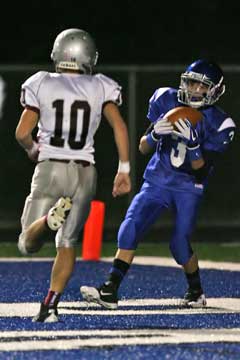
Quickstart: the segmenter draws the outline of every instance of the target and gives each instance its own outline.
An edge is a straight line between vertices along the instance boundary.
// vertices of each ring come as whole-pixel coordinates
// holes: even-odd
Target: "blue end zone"
[[[183,272],[180,268],[152,266],[132,265],[131,269],[121,285],[119,296],[130,299],[135,298],[180,298],[184,295],[187,285]],[[50,262],[33,262],[0,262],[0,272],[2,279],[2,286],[0,294],[0,302],[39,302],[45,296],[49,286],[49,279],[52,263]],[[81,261],[76,264],[74,273],[62,297],[62,301],[75,301],[80,300],[79,287],[83,285],[96,286],[100,285],[105,280],[111,265],[105,262],[93,262]],[[201,275],[204,291],[207,297],[240,297],[240,279],[239,272],[233,271],[206,270],[202,269]]]
[[[66,351],[43,351],[31,352],[33,351],[25,352],[14,352],[8,357],[5,352],[0,352],[0,359],[9,360],[15,359],[20,360],[32,359],[37,360],[46,360],[61,359],[74,360],[78,359],[85,360],[123,360],[123,356],[127,360],[159,360],[163,359],[176,360],[219,360],[217,359],[226,360],[239,360],[239,346],[231,343],[218,343],[218,345],[206,343],[199,344],[178,344],[174,346],[170,345],[152,346],[143,346],[145,345],[127,347],[123,346],[119,347],[108,347],[101,349],[86,349]]]
[[[60,323],[48,324],[31,323],[31,317],[0,317],[0,331],[55,330],[74,330],[121,329],[125,330],[136,329],[224,329],[240,328],[240,312],[233,313],[225,312],[220,313],[182,314],[180,309],[178,315],[167,312],[177,307],[173,305],[150,305],[141,307],[141,310],[166,310],[166,314],[114,315],[114,311],[108,315],[81,315],[77,314],[78,307],[74,308],[76,314],[62,314]],[[122,360],[123,353],[127,359],[205,359],[239,359],[240,343],[225,342],[203,343],[190,344],[186,343],[175,345],[160,344],[162,345],[111,346],[63,351],[59,350],[23,351],[0,352],[0,359],[24,359],[28,358],[37,359],[65,359],[107,359]],[[4,262],[0,263],[1,284],[0,303],[15,303],[11,306],[18,306],[17,303],[32,302],[41,302],[49,287],[49,278],[52,262]],[[180,268],[156,266],[133,265],[121,286],[120,295],[122,299],[164,299],[179,298],[183,296],[187,285],[183,274]],[[62,297],[63,302],[82,301],[79,290],[80,285],[90,285],[97,286],[104,281],[112,264],[104,262],[82,262],[77,262],[74,273]],[[223,271],[202,269],[201,274],[203,284],[207,298],[240,298],[240,277],[238,271]],[[120,307],[118,309],[140,309],[139,305]],[[19,332],[18,341],[26,341]],[[60,303],[58,308],[64,310],[64,305]],[[1,339],[0,343],[4,341],[13,341],[10,339]],[[79,310],[86,310],[79,303]],[[66,336],[65,339],[71,339],[71,336]]]

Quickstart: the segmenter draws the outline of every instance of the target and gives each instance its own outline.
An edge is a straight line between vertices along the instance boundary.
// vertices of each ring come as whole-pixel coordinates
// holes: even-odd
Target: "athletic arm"
[[[38,153],[38,147],[37,143],[33,141],[32,133],[33,129],[37,126],[38,120],[38,115],[37,113],[33,111],[25,108],[21,115],[20,119],[15,132],[15,136],[17,141],[22,148],[27,151],[28,155],[31,160],[36,161]]]
[[[172,133],[173,129],[173,125],[169,122],[167,118],[161,117],[156,121],[156,122],[151,124],[148,128],[147,130],[140,140],[139,149],[142,154],[146,154],[150,152],[151,150],[156,148],[157,143],[161,140],[163,136],[169,135]]]
[[[209,173],[209,172],[213,167],[215,168],[219,166],[221,164],[222,160],[223,154],[215,151],[204,151],[201,159],[194,161],[192,161],[192,165],[193,175],[195,176],[198,183],[202,183],[207,177]]]
[[[15,135],[18,142],[25,150],[30,150],[33,145],[32,130],[36,127],[38,120],[38,114],[32,110],[24,109],[24,110],[21,115],[19,122],[16,129]]]
[[[117,173],[114,180],[113,189],[112,193],[114,197],[128,193],[131,189],[131,183],[129,173],[130,173],[129,152],[129,140],[127,127],[122,117],[118,108],[115,104],[110,102],[110,103],[106,104],[103,110],[104,115],[113,130],[115,142],[116,144],[119,157],[119,164]]]
[[[151,146],[148,142],[147,139],[147,135],[150,134],[153,129],[154,125],[152,122],[147,129],[144,134],[140,139],[139,146],[139,151],[144,155],[149,153],[156,147]]]

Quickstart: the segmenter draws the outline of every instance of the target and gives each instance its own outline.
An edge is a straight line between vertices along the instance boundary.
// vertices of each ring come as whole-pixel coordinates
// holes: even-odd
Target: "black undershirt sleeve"
[[[192,172],[196,179],[197,183],[202,183],[207,177],[209,173],[213,168],[213,166],[216,167],[217,165],[221,160],[221,155],[220,153],[211,151],[212,152],[204,152],[203,154],[203,158],[205,162],[203,166],[200,168],[196,170],[192,170]]]

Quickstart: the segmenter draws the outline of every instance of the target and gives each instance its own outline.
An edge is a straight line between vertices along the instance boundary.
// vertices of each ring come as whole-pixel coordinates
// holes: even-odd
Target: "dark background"
[[[34,1],[27,0],[15,2],[4,3],[5,10],[1,9],[1,20],[0,24],[1,38],[1,44],[0,63],[46,63],[50,61],[49,57],[53,41],[58,33],[66,28],[76,27],[89,31],[96,40],[100,55],[100,64],[134,64],[187,63],[193,59],[203,57],[213,58],[220,63],[236,63],[240,62],[239,37],[240,1],[207,0],[195,1],[190,0],[180,1],[174,0],[166,1],[156,0],[139,2],[135,0],[130,1],[88,1],[64,0]]]
[[[0,23],[1,42],[0,65],[0,74],[6,84],[7,95],[0,124],[1,138],[0,150],[2,162],[0,184],[0,229],[3,241],[19,231],[21,214],[25,198],[28,194],[34,165],[29,162],[24,152],[15,141],[14,132],[22,110],[19,101],[21,83],[34,72],[47,68],[53,70],[50,55],[54,39],[59,32],[67,28],[77,27],[88,31],[96,40],[99,56],[98,69],[116,80],[122,85],[124,102],[121,109],[129,127],[129,74],[132,65],[139,65],[136,75],[136,115],[137,119],[136,142],[132,145],[137,149],[139,139],[147,125],[146,115],[149,98],[157,87],[164,86],[178,87],[181,73],[187,64],[198,58],[209,58],[219,63],[224,68],[227,91],[218,103],[233,117],[238,126],[239,108],[240,61],[239,36],[240,3],[233,1],[204,0],[198,3],[193,1],[175,2],[150,1],[140,5],[137,1],[124,1],[118,2],[106,1],[90,2],[49,0],[48,1],[7,4],[2,16],[5,20]],[[238,167],[240,146],[238,130],[233,143],[221,161],[221,165],[214,175],[201,208],[196,239],[205,240],[207,235],[210,240],[226,240],[238,238],[240,227],[240,196],[239,192],[240,174]],[[96,135],[96,164],[99,175],[97,198],[106,203],[106,217],[105,226],[106,238],[113,238],[124,215],[132,196],[114,200],[111,195],[112,183],[118,160],[111,130],[103,121]],[[142,181],[142,174],[149,157],[142,157],[136,150],[136,192]],[[157,237],[165,238],[165,229],[168,237],[171,230],[171,217],[167,214],[156,226]],[[155,70],[150,72],[143,68],[147,65],[170,65],[171,69],[164,71]],[[118,65],[125,65],[125,71],[119,70]],[[107,65],[114,65],[113,70]]]

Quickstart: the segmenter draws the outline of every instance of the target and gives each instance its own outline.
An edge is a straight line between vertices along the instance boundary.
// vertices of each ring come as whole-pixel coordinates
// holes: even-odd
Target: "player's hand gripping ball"
[[[173,124],[180,119],[188,119],[193,126],[196,126],[197,123],[202,120],[203,116],[203,114],[198,110],[194,108],[183,106],[179,107],[177,107],[170,110],[164,115],[164,118],[167,118],[169,122]],[[174,128],[177,130],[175,126]]]

